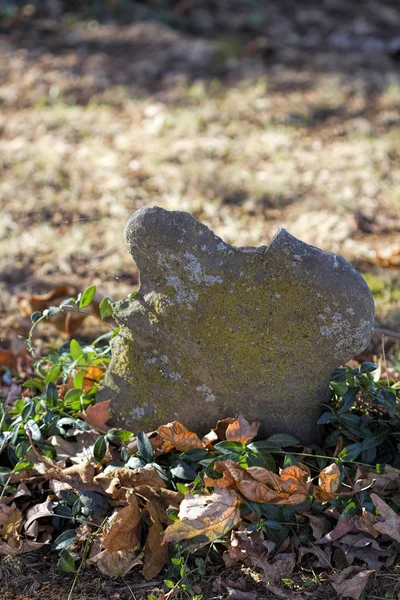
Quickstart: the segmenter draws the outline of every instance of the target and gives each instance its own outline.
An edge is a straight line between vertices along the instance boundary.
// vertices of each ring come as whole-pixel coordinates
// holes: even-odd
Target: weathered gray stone
[[[140,287],[136,297],[120,301],[115,306],[115,317],[122,331],[113,341],[111,362],[106,378],[103,396],[110,395],[114,423],[129,428],[151,430],[171,420],[179,420],[190,429],[203,435],[220,419],[242,413],[248,420],[261,419],[260,435],[282,432],[291,433],[307,444],[319,437],[316,422],[320,412],[320,403],[327,400],[329,380],[333,369],[366,348],[372,335],[374,311],[372,296],[366,283],[356,270],[342,257],[321,251],[298,240],[284,230],[280,230],[269,245],[258,248],[236,248],[224,242],[189,214],[184,212],[172,212],[157,207],[141,209],[132,216],[125,230],[126,243],[140,270]]]

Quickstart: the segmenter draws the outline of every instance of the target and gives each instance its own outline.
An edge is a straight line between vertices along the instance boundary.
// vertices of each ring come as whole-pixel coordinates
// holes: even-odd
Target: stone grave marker
[[[126,244],[140,271],[140,287],[135,297],[122,300],[115,305],[115,317],[122,330],[112,342],[112,357],[101,398],[112,398],[111,411],[114,425],[126,428],[150,430],[173,420],[178,420],[191,430],[204,435],[220,419],[242,413],[247,420],[261,420],[260,437],[280,432],[291,433],[305,445],[319,439],[316,422],[320,413],[320,403],[328,400],[328,386],[333,369],[365,349],[372,335],[374,319],[373,299],[364,278],[343,258],[303,243],[281,228],[268,246],[237,248],[226,243],[188,213],[155,207],[138,210],[130,219],[125,230]]]

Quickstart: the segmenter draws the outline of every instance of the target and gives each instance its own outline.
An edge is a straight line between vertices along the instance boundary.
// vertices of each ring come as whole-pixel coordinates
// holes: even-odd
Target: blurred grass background
[[[400,7],[398,1],[296,0],[161,0],[137,1],[123,0],[19,2],[0,0],[0,308],[2,338],[7,338],[7,317],[17,311],[16,297],[21,293],[42,293],[61,283],[71,283],[81,289],[93,283],[114,300],[126,295],[138,281],[134,265],[123,244],[123,228],[130,214],[146,204],[186,210],[213,228],[216,233],[233,245],[265,245],[281,225],[305,241],[344,255],[364,274],[376,298],[378,325],[400,331]]]

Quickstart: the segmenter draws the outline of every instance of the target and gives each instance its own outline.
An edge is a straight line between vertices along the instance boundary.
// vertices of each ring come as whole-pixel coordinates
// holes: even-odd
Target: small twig
[[[99,532],[101,530],[108,519],[108,517],[106,517],[96,531],[91,534],[87,539],[84,546],[82,554],[82,558],[79,566],[77,572],[76,570],[75,576],[70,589],[67,600],[72,600],[72,596],[78,580],[79,575],[85,564],[87,556],[90,550],[92,544]]]
[[[136,597],[132,589],[128,583],[123,576],[122,578],[131,595],[133,599],[134,600],[136,600]]]

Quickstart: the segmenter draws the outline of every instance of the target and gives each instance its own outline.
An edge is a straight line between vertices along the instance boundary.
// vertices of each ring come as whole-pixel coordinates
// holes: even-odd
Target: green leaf
[[[28,419],[36,413],[36,406],[35,401],[31,400],[27,402],[24,402],[24,404],[20,413],[23,421],[24,421]],[[20,404],[16,402],[15,407],[18,411],[20,407]]]
[[[42,434],[40,429],[36,422],[31,419],[30,418],[25,425],[25,429],[30,431],[30,435],[31,435],[33,441],[37,442],[42,441]]]
[[[50,382],[55,382],[57,379],[61,370],[61,366],[56,364],[55,364],[48,370],[46,376],[45,381],[46,385]]]
[[[21,459],[25,458],[28,451],[30,447],[30,443],[27,441],[22,441],[16,446],[15,451],[16,456],[20,459]]]
[[[232,441],[223,441],[214,445],[218,452],[224,454],[231,454],[229,453],[241,454],[246,451],[246,446],[240,442]]]
[[[285,468],[291,466],[300,466],[299,460],[293,455],[291,454],[286,454],[284,458],[283,468]]]
[[[109,298],[107,297],[106,297],[101,300],[99,307],[100,313],[100,318],[103,320],[112,316],[113,312],[113,307],[111,302]]]
[[[361,454],[362,450],[362,444],[358,442],[354,443],[347,446],[340,452],[338,456],[339,460],[346,462],[351,462],[353,461]]]
[[[96,287],[97,286],[93,285],[87,288],[82,294],[79,301],[79,309],[81,309],[89,305],[92,301],[95,295],[96,291]]]
[[[70,343],[70,353],[73,360],[76,361],[83,355],[83,350],[80,344],[74,339],[72,339]]]
[[[326,411],[320,417],[317,422],[318,425],[322,425],[326,424],[331,423],[337,420],[337,416],[334,412]]]
[[[40,311],[36,311],[31,315],[31,319],[32,323],[36,323],[42,316],[42,313]]]
[[[73,383],[75,388],[81,388],[82,390],[83,385],[84,375],[84,371],[82,370],[80,371],[78,371],[74,377]]]
[[[388,436],[388,432],[386,430],[372,436],[365,437],[362,443],[362,450],[364,451],[368,450],[372,448],[375,448],[380,445],[386,440]]]
[[[339,415],[346,412],[352,408],[357,398],[357,394],[358,390],[353,388],[352,388],[345,392],[342,399],[343,403],[339,411]]]
[[[46,387],[46,402],[47,406],[54,407],[58,404],[58,393],[57,388],[54,382],[50,380]]]
[[[274,443],[282,447],[295,446],[299,444],[299,440],[298,440],[293,436],[289,434],[281,433],[279,434],[275,434],[266,439],[268,440],[266,441]]]
[[[179,459],[170,469],[170,471],[174,477],[185,480],[189,481],[193,481],[197,476],[197,472],[187,463]]]
[[[247,449],[257,453],[263,453],[278,452],[282,450],[281,446],[275,443],[265,440],[261,440],[256,442],[252,442],[246,446]]]
[[[127,441],[133,437],[133,433],[129,431],[125,430],[111,429],[107,432],[107,438],[109,442],[115,445],[120,446],[122,443]]]
[[[107,441],[106,436],[100,436],[96,441],[93,448],[93,453],[95,460],[99,463],[101,463],[105,457],[107,449]]]
[[[22,385],[22,387],[27,388],[32,388],[37,389],[41,391],[43,391],[44,387],[43,381],[39,379],[32,379],[25,381]]]
[[[76,540],[76,533],[75,529],[69,529],[60,534],[56,539],[53,544],[53,550],[61,550],[70,546],[74,544]]]
[[[136,436],[137,440],[138,452],[143,459],[147,462],[152,462],[154,457],[154,450],[152,445],[147,435],[143,431],[139,430]]]
[[[20,460],[14,467],[12,470],[13,473],[15,473],[19,471],[28,470],[32,469],[33,467],[32,463],[28,460]]]
[[[171,589],[175,587],[175,585],[173,581],[167,579],[165,580],[164,581],[164,585],[169,589]]]
[[[62,571],[68,573],[72,572],[76,572],[76,568],[75,561],[71,554],[64,548],[60,553],[60,557],[58,561],[58,565]]]
[[[82,389],[78,388],[69,389],[64,398],[64,403],[69,404],[75,400],[79,400],[82,394]]]

